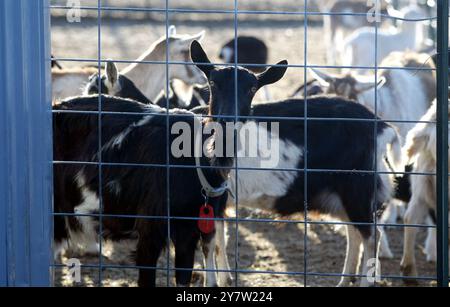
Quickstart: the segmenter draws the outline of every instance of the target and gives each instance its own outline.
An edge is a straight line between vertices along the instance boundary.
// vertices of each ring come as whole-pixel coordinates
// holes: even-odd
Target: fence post
[[[437,276],[438,286],[443,287],[447,287],[449,282],[448,277],[448,75],[449,71],[448,66],[448,26],[449,0],[438,1],[437,12],[437,50],[438,54],[437,77],[437,165],[437,255]]]
[[[0,178],[0,286],[48,286],[50,282],[51,241],[52,175],[52,143],[50,75],[49,6],[48,0],[1,0],[0,5]]]

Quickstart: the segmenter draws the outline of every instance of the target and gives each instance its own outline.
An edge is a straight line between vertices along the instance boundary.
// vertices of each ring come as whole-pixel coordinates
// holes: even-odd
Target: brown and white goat
[[[352,99],[374,111],[384,120],[393,121],[403,139],[414,126],[414,123],[400,121],[418,121],[426,112],[435,97],[436,80],[434,71],[435,67],[428,54],[409,52],[393,52],[381,62],[381,67],[393,67],[393,69],[379,69],[377,78],[353,73],[348,73],[337,75],[327,73],[311,67],[310,72],[322,85],[326,94],[333,94]],[[398,150],[393,162],[399,163],[402,158]],[[375,89],[377,89],[377,101],[375,101]],[[407,70],[397,69],[403,67]],[[421,69],[416,70],[411,68]]]
[[[169,45],[169,51],[170,61],[177,62],[190,62],[189,48],[193,40],[202,40],[204,36],[204,31],[194,35],[181,35],[176,33],[176,28],[172,26],[168,29],[169,35],[169,40],[164,36],[151,45],[149,49],[140,56],[135,63],[131,64],[122,71],[121,74],[131,79],[147,98],[155,102],[157,97],[165,88],[166,82],[166,67],[165,63],[159,64],[148,64],[140,62],[166,62],[167,45]],[[79,95],[81,94],[83,89],[88,82],[90,76],[98,72],[98,68],[73,68],[75,69],[52,70],[53,86],[53,100]],[[169,65],[169,79],[178,79],[189,85],[202,84],[206,83],[206,80],[201,72],[193,65]]]
[[[404,217],[404,223],[410,225],[416,225],[423,224],[431,212],[434,214],[436,206],[436,177],[433,175],[423,175],[422,173],[435,173],[437,160],[436,153],[437,134],[436,127],[436,102],[435,100],[427,113],[422,117],[420,121],[408,134],[404,151],[405,157],[408,162],[414,162],[414,173],[421,173],[420,175],[410,175],[412,196]],[[415,255],[415,243],[416,235],[418,231],[418,227],[405,227],[404,232],[404,244],[403,255],[401,263],[401,268],[403,275],[411,278],[404,281],[411,283],[415,283],[414,278],[418,276]],[[428,242],[431,243],[430,236]],[[450,120],[450,113],[448,117]]]
[[[78,96],[82,93],[84,86],[88,81],[90,76],[98,72],[98,68],[87,66],[89,67],[79,67],[58,69],[52,68],[52,101],[56,101],[68,97]]]

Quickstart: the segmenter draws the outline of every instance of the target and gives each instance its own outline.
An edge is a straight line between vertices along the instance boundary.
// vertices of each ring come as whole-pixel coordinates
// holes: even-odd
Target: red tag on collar
[[[215,229],[215,221],[213,220],[202,220],[205,218],[209,219],[213,219],[215,217],[214,214],[214,209],[210,204],[206,204],[200,208],[200,212],[199,217],[201,218],[198,222],[198,227],[201,232],[205,234],[208,234],[212,233]]]

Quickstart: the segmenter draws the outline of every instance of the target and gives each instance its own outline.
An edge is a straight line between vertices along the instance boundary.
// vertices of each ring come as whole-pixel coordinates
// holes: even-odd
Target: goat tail
[[[402,139],[397,129],[390,125],[387,125],[386,129],[383,131],[382,138],[378,145],[378,149],[380,156],[385,156],[384,153],[386,153],[386,147],[389,147],[386,156],[390,164],[392,161],[391,167],[393,168],[392,172],[402,166]]]
[[[429,137],[426,132],[426,124],[422,123],[419,123],[409,132],[407,136],[405,145],[403,149],[403,158],[406,164],[415,159],[414,158],[426,147],[426,145]]]
[[[402,165],[402,140],[400,135],[397,129],[393,127],[390,127],[390,131],[391,130],[393,135],[390,144],[390,150],[392,158],[394,165],[398,167],[398,166]]]

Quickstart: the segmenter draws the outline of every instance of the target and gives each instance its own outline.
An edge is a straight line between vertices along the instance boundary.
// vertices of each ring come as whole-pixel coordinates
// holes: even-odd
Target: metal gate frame
[[[437,13],[437,21],[438,25],[437,32],[437,50],[438,54],[437,77],[437,169],[436,173],[437,179],[437,243],[437,276],[438,286],[443,287],[448,287],[449,282],[448,269],[448,195],[448,121],[448,76],[449,72],[448,65],[448,32],[449,0],[438,0]]]
[[[52,233],[51,229],[52,195],[52,145],[51,102],[50,55],[50,18],[48,0],[1,0],[0,5],[0,135],[2,142],[0,149],[0,286],[50,286],[50,270]]]

